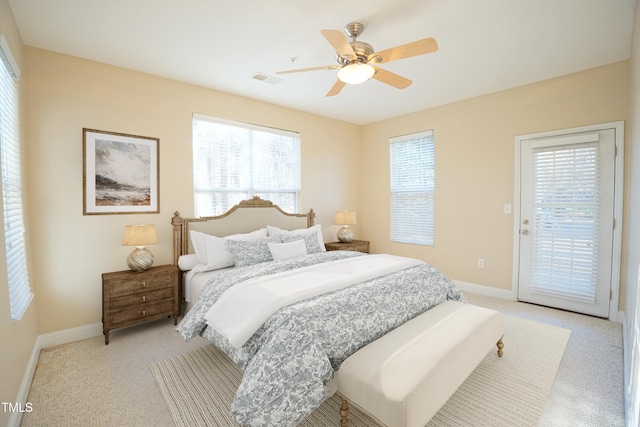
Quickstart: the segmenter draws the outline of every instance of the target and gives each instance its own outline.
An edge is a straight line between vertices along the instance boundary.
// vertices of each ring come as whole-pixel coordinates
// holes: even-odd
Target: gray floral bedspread
[[[367,256],[358,252],[331,251],[312,254],[305,257],[262,263],[247,267],[235,268],[212,279],[202,291],[198,301],[176,328],[186,341],[200,334],[214,343],[243,369],[244,375],[230,410],[237,422],[243,426],[295,426],[329,397],[327,383],[344,360],[354,352],[410,319],[447,300],[465,301],[454,284],[434,267],[424,264],[374,279],[294,304],[280,310],[257,331],[242,348],[236,349],[212,328],[207,327],[204,316],[210,307],[225,290],[236,283],[259,275],[270,274],[314,264],[355,256]]]

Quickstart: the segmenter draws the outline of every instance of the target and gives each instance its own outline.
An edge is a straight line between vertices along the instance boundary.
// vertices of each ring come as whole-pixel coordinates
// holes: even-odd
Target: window
[[[15,321],[20,321],[33,297],[29,284],[26,259],[25,236],[25,230],[23,218],[21,161],[19,127],[19,108],[18,81],[20,72],[10,51],[4,36],[0,35],[0,58],[3,64],[0,68],[0,150],[2,173],[3,212],[7,268],[11,318]]]
[[[293,132],[222,120],[200,115],[193,115],[193,159],[195,216],[220,215],[241,201],[256,196],[272,201],[286,211],[293,213],[298,212],[298,202],[300,186],[300,141],[299,134]]]
[[[434,193],[435,189],[434,172],[434,140],[432,130],[418,133],[390,138],[390,177],[391,199],[391,240],[396,242],[434,246]]]

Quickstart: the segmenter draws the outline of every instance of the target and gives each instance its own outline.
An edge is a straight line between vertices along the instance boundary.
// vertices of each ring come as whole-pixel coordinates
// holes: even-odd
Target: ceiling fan
[[[322,30],[321,33],[336,51],[338,65],[332,65],[282,71],[275,74],[284,74],[310,71],[339,69],[336,82],[325,96],[336,96],[346,84],[360,84],[372,78],[402,90],[409,86],[413,81],[379,67],[377,65],[415,56],[431,53],[438,50],[438,44],[434,38],[427,38],[385,50],[376,52],[370,44],[355,40],[364,31],[364,25],[358,22],[352,22],[345,26],[344,33],[338,30]],[[351,43],[346,37],[352,38]]]

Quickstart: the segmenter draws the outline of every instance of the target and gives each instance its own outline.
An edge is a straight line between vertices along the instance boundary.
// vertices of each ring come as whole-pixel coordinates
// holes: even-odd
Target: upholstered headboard
[[[233,207],[223,214],[218,216],[194,218],[182,218],[179,212],[175,212],[172,220],[174,245],[173,262],[176,266],[180,256],[194,252],[189,240],[189,231],[193,230],[220,237],[241,233],[247,233],[269,225],[288,230],[310,227],[314,225],[315,213],[311,208],[307,214],[295,214],[287,213],[270,201],[257,197],[243,201]]]

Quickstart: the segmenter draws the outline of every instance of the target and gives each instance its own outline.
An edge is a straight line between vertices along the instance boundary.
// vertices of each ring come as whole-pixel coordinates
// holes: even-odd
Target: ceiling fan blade
[[[344,33],[342,31],[334,30],[321,30],[322,34],[340,56],[346,59],[355,59],[356,55],[352,47]]]
[[[372,62],[377,64],[389,62],[410,57],[431,53],[438,50],[438,46],[437,42],[433,37],[424,39],[371,54],[368,59]]]
[[[340,92],[344,87],[346,84],[340,80],[337,80],[336,82],[329,91],[326,95],[326,97],[334,96],[340,93]]]
[[[275,73],[278,74],[285,74],[303,72],[312,71],[325,70],[329,70],[339,68],[341,67],[338,65],[329,65],[327,66],[321,66],[308,68],[279,71]]]
[[[407,87],[412,84],[412,81],[406,78],[399,75],[383,69],[382,68],[374,67],[376,69],[376,73],[373,76],[373,78],[384,83],[392,86],[398,89],[403,89]]]

